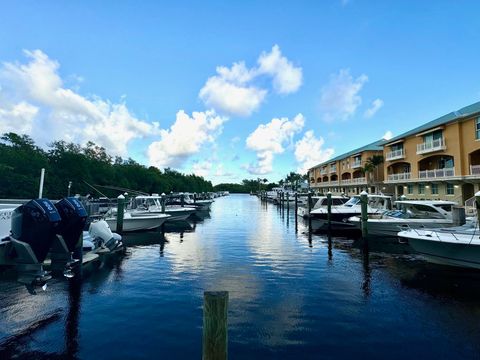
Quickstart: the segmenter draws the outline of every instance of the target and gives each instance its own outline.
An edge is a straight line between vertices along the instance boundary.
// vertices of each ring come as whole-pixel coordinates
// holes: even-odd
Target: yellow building
[[[395,196],[405,195],[409,198],[416,199],[439,199],[456,201],[462,203],[473,197],[475,192],[480,190],[480,102],[479,102],[450,113],[389,140],[383,147],[385,187],[394,187]]]
[[[325,193],[329,191],[335,194],[342,194],[351,195],[358,194],[364,190],[374,193],[381,191],[384,173],[382,164],[376,167],[373,171],[365,172],[365,166],[369,158],[375,156],[383,155],[383,148],[384,140],[380,140],[349,152],[322,163],[314,167],[309,170],[310,187],[319,192]]]

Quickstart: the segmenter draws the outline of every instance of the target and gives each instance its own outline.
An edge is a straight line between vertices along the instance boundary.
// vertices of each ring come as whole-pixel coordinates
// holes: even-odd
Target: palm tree
[[[370,157],[368,157],[366,162],[364,168],[363,166],[362,172],[366,173],[368,174],[368,178],[367,182],[368,186],[371,184],[372,176],[373,172],[375,172],[375,182],[378,181],[379,177],[378,173],[380,165],[384,162],[384,159],[382,155],[374,155]]]

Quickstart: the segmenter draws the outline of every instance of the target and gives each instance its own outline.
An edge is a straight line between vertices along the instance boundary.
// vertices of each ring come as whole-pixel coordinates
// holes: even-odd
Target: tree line
[[[207,192],[213,190],[212,183],[199,176],[191,174],[183,174],[175,170],[167,168],[162,171],[153,166],[147,167],[138,163],[131,158],[111,157],[104,148],[89,141],[85,146],[63,141],[55,141],[45,150],[37,146],[30,136],[13,133],[7,133],[0,137],[0,198],[35,198],[38,194],[40,171],[45,168],[44,196],[52,199],[66,196],[69,182],[72,182],[71,193],[84,195],[89,194],[98,197],[98,193],[88,185],[113,186],[140,191],[147,193],[190,192]],[[99,187],[102,193],[110,197],[116,197],[121,191],[107,188]]]

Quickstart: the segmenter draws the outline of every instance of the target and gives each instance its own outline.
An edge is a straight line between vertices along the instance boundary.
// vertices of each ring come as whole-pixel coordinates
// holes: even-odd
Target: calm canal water
[[[216,200],[208,217],[174,228],[167,228],[165,234],[154,232],[133,234],[125,237],[129,247],[127,256],[109,260],[79,284],[55,278],[46,291],[33,296],[12,279],[0,280],[0,359],[14,357],[28,359],[57,358],[102,359],[193,359],[201,357],[203,290],[226,290],[230,292],[229,317],[229,355],[231,359],[332,359],[353,358],[402,359],[409,356],[433,359],[477,358],[480,353],[480,273],[430,265],[407,254],[408,248],[394,243],[370,242],[368,250],[363,245],[348,239],[334,238],[330,243],[326,237],[307,234],[305,224],[299,223],[296,231],[294,214],[281,211],[273,204],[263,204],[255,196],[233,195]]]

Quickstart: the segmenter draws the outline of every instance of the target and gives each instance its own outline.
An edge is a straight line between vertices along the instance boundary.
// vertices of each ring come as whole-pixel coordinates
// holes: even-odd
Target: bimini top
[[[383,147],[387,142],[387,141],[383,139],[381,139],[369,144],[340,155],[319,164],[309,169],[317,168],[321,166],[329,164],[336,161],[344,159],[355,154],[360,153],[366,151],[383,151]],[[388,142],[391,142],[390,139]]]
[[[387,145],[394,142],[405,138],[431,129],[451,122],[465,118],[480,112],[480,101],[475,103],[467,106],[460,109],[456,111],[451,112],[438,118],[413,129],[397,136],[387,141],[385,145]]]

